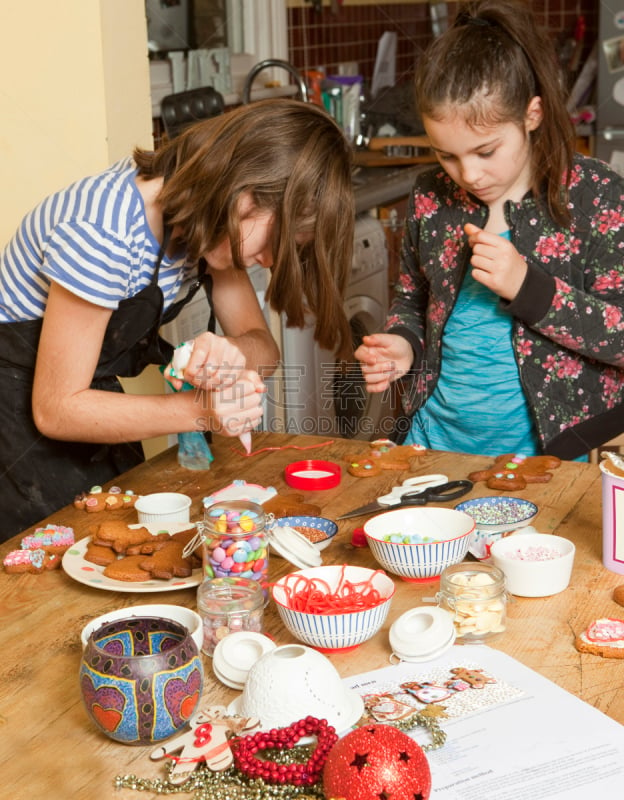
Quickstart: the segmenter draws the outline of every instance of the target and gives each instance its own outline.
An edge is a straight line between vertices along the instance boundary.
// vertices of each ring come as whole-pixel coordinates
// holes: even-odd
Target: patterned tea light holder
[[[202,694],[204,673],[200,655],[190,632],[178,622],[154,617],[132,617],[105,624],[91,634],[83,654],[79,675],[82,698],[89,717],[102,732],[115,741],[138,745],[152,744],[168,738],[185,727],[196,710]]]

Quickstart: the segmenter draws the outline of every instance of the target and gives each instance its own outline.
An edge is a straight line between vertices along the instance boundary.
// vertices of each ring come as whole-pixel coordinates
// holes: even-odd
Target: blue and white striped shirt
[[[0,255],[0,322],[15,322],[43,318],[51,280],[92,304],[115,310],[121,300],[134,296],[149,284],[157,264],[159,245],[147,223],[143,199],[135,183],[136,170],[132,159],[128,158],[118,162],[102,173],[78,181],[66,188],[49,196],[26,215],[16,233]],[[186,270],[183,260],[164,257],[162,261],[158,281],[165,298],[165,309],[174,301]]]

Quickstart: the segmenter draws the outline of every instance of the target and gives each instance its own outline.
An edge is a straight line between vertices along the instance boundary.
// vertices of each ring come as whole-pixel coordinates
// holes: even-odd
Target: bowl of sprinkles
[[[513,531],[529,526],[533,521],[538,511],[538,507],[533,503],[527,500],[511,496],[499,495],[470,499],[458,504],[455,509],[466,513],[474,519],[476,524],[476,529],[471,541],[469,550],[472,555],[479,559],[489,559],[491,545],[501,537]]]
[[[272,585],[272,595],[283,623],[290,633],[299,640],[321,652],[347,651],[354,649],[377,633],[386,620],[395,590],[393,580],[383,571],[348,565],[329,565],[291,572]]]
[[[455,509],[469,514],[475,521],[477,529],[484,531],[491,534],[508,532],[528,525],[532,522],[538,511],[538,507],[530,501],[516,497],[499,495],[470,499],[458,504]]]
[[[373,555],[381,567],[407,581],[421,582],[437,580],[444,569],[449,565],[461,562],[466,555],[475,527],[474,519],[465,512],[443,507],[428,506],[397,509],[376,515],[364,523],[364,534]]]
[[[515,595],[526,597],[543,597],[556,594],[566,589],[570,581],[576,548],[570,540],[550,534],[520,532],[495,541],[491,547],[491,555],[493,563],[505,574],[505,585],[508,592]]]

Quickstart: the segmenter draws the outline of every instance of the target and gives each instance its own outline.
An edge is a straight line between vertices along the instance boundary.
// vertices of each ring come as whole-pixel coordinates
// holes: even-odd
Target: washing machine
[[[371,439],[388,436],[392,430],[394,419],[390,394],[368,394],[358,362],[338,363],[332,353],[319,348],[313,338],[313,327],[311,323],[303,329],[282,328],[282,365],[279,388],[282,393],[275,406],[281,406],[282,416],[274,412],[270,417],[284,432]],[[350,324],[354,351],[359,345],[364,335],[382,330],[388,306],[388,255],[384,230],[380,220],[364,214],[356,219],[352,273],[345,296],[344,307]]]

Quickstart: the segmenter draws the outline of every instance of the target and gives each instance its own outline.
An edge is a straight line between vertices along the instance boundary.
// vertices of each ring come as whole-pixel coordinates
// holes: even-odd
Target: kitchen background
[[[0,241],[7,240],[26,211],[44,195],[129,153],[135,144],[151,147],[160,103],[155,97],[152,67],[163,67],[162,54],[152,48],[147,33],[146,0],[64,0],[61,5],[44,0],[31,0],[27,3],[2,4],[0,35],[0,68],[5,77],[0,95],[3,128],[0,134],[0,179],[5,190],[0,198]],[[395,81],[409,90],[412,64],[436,31],[432,11],[438,12],[436,23],[444,26],[444,8],[452,20],[458,3],[398,2],[355,0],[194,0],[196,26],[176,48],[221,48],[223,58],[238,61],[239,79],[257,62],[272,55],[288,60],[302,73],[323,66],[328,75],[353,68],[363,77],[365,95],[373,78],[380,39],[387,33],[396,34]],[[410,166],[397,169],[377,169],[368,175],[369,186],[356,186],[360,211],[353,279],[344,303],[356,337],[379,326],[387,303],[388,275],[392,270],[393,245],[400,236],[400,221],[410,181]],[[531,7],[557,43],[569,85],[591,61],[591,52],[599,34],[599,8],[611,18],[619,12],[594,0],[534,0]],[[310,398],[316,398],[323,383],[314,371],[328,365],[327,354],[317,352],[304,332],[301,339],[290,333],[286,339],[293,349],[287,355],[290,366],[304,365],[308,371]],[[142,376],[130,391],[163,391],[161,376]],[[170,11],[185,5],[184,0],[153,0],[158,11]],[[327,433],[334,433],[335,408],[325,409],[314,416],[328,421]],[[229,49],[223,10],[231,12],[229,35],[236,34],[236,45]],[[615,47],[612,69],[617,73],[621,67]],[[229,102],[241,102],[234,86]],[[275,333],[282,333],[280,323],[272,320]],[[372,182],[375,200],[366,196]],[[347,417],[353,410],[344,398]],[[162,449],[161,440],[148,449]],[[198,309],[198,318],[203,319],[204,309]]]

